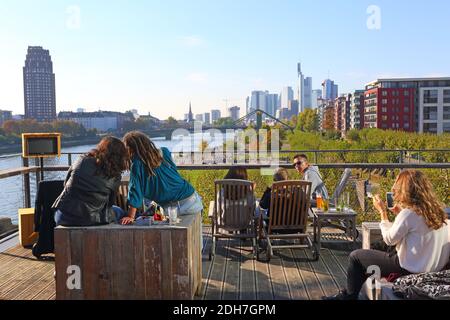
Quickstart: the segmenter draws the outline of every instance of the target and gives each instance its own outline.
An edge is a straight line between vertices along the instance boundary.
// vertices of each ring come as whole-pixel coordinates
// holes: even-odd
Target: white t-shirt
[[[400,266],[412,273],[434,272],[440,271],[445,267],[449,260],[450,254],[450,234],[449,221],[438,230],[432,230],[426,225],[424,217],[418,215],[413,211],[409,209],[404,209],[396,217],[394,223],[384,221],[380,223],[383,238],[387,245],[396,246],[399,259]]]

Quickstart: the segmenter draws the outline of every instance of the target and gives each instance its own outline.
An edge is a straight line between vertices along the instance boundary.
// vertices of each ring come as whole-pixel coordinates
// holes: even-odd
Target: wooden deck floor
[[[269,263],[253,260],[250,251],[250,242],[244,242],[232,240],[219,240],[216,253],[211,262],[208,258],[208,251],[211,244],[210,235],[210,228],[204,227],[204,250],[202,266],[203,278],[203,283],[201,295],[197,299],[251,300],[256,299],[260,300],[299,299],[319,299],[324,295],[333,294],[340,288],[345,286],[348,251],[322,249],[320,260],[316,262],[310,262],[311,254],[308,250],[290,250],[275,251],[275,255]],[[31,254],[31,250],[17,246],[0,254],[0,300],[44,300],[55,299],[54,266],[53,261],[37,261]]]

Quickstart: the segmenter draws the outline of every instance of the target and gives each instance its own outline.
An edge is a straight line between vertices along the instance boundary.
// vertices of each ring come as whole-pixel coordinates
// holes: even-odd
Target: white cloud
[[[186,46],[191,47],[197,47],[203,45],[205,41],[199,36],[193,35],[189,35],[191,36],[185,36],[181,37],[181,43]]]
[[[207,74],[205,73],[199,72],[195,72],[193,73],[189,73],[191,74],[187,75],[186,79],[192,82],[201,83],[206,82],[207,80]]]

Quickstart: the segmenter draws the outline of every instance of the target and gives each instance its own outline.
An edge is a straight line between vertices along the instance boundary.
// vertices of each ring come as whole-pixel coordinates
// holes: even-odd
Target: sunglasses
[[[301,165],[303,163],[300,161],[298,162],[293,163],[293,167],[296,168],[296,167]]]

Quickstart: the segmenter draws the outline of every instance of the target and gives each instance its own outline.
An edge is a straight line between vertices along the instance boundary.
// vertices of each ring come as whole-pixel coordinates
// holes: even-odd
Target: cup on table
[[[329,200],[327,199],[322,199],[322,208],[324,212],[328,212],[329,210]]]
[[[171,225],[176,224],[178,219],[178,207],[174,206],[175,207],[169,207],[168,210],[169,220]]]

